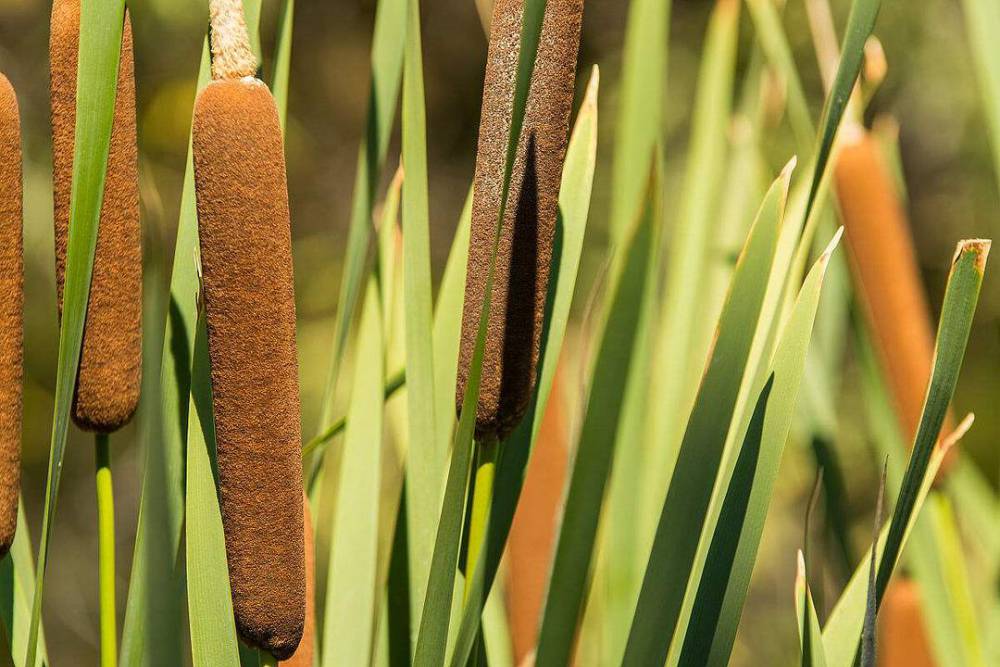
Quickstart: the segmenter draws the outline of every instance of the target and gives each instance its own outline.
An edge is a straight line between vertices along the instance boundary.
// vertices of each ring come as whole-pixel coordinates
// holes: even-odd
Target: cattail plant
[[[20,486],[21,435],[22,417],[23,301],[22,197],[21,151],[19,108],[14,89],[4,75],[0,74],[0,343],[0,557],[6,555],[12,545],[16,529]]]
[[[142,255],[140,225],[133,46],[129,16],[126,11],[120,62],[114,120],[81,356],[72,416],[79,427],[101,433],[114,432],[131,419],[139,401],[141,374]],[[50,81],[53,147],[54,213],[58,302],[61,315],[68,242],[74,155],[77,77],[81,0],[55,0],[52,7],[50,45]]]
[[[556,224],[560,180],[567,142],[583,10],[583,0],[553,0],[547,3],[520,139],[511,175],[509,199],[500,229],[476,423],[476,435],[479,440],[502,439],[514,429],[527,410],[535,384]],[[462,323],[457,398],[459,411],[468,379],[500,211],[524,6],[523,0],[499,0],[495,3],[488,51],[475,178],[467,277]]]
[[[928,305],[922,288],[916,254],[906,216],[889,166],[876,140],[860,125],[848,125],[841,132],[840,151],[835,170],[838,198],[844,221],[847,242],[858,291],[869,321],[874,343],[883,366],[903,436],[912,441],[920,419],[934,351],[934,334]],[[946,423],[944,433],[951,432],[951,426]]]
[[[240,0],[212,0],[211,7],[212,82],[199,94],[195,106],[192,134],[204,299],[211,369],[221,507],[237,631],[246,642],[271,653],[277,660],[290,658],[301,640],[305,614],[305,579],[299,398],[289,209],[282,135],[275,103],[268,88],[255,75],[257,64],[250,45]]]

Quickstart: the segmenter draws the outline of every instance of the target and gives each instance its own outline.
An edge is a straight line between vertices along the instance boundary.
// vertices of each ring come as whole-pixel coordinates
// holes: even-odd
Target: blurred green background
[[[295,18],[287,152],[295,254],[304,433],[314,433],[330,347],[355,164],[367,97],[374,0],[298,0]],[[996,237],[1000,226],[1000,199],[959,0],[923,0],[919,3],[886,0],[876,29],[889,63],[888,77],[870,106],[869,118],[886,113],[897,119],[913,230],[932,310],[937,312],[955,242],[963,237]],[[12,80],[20,99],[25,147],[25,252],[26,278],[24,496],[33,535],[37,539],[48,452],[57,342],[54,277],[47,50],[49,1],[0,0],[0,69]],[[135,36],[141,183],[146,258],[148,329],[158,326],[173,245],[197,70],[208,13],[205,0],[131,0]],[[433,260],[439,276],[473,170],[486,42],[474,0],[423,0]],[[91,438],[74,430],[68,451],[47,579],[45,610],[50,655],[54,664],[92,664],[96,661],[97,609],[95,506]],[[798,649],[791,595],[795,552],[814,470],[806,448],[791,446],[788,451],[761,551],[755,584],[744,617],[744,629],[767,628],[767,633],[743,632],[733,660],[779,665]],[[583,305],[607,251],[606,219],[622,39],[628,3],[623,0],[587,0],[578,89],[592,64],[602,67],[601,135],[594,201],[577,306]],[[976,426],[962,444],[995,484],[1000,463],[996,445],[1000,431],[1000,284],[995,267],[987,277],[956,401],[956,413],[976,412]],[[672,16],[666,124],[669,201],[676,200],[688,139],[692,98],[711,1],[674,0]],[[866,441],[864,420],[848,367],[840,398],[840,451],[844,455],[850,505],[860,536],[870,529],[877,463]],[[123,611],[137,510],[140,418],[113,438],[119,569],[119,615]],[[815,116],[822,103],[822,87],[801,0],[789,0],[784,21]],[[792,153],[791,137],[780,131],[769,134],[764,150],[775,173]],[[270,53],[278,2],[266,0],[262,32],[265,54]],[[740,72],[746,63],[753,30],[743,16]],[[832,0],[835,16],[841,27],[849,2]],[[390,151],[386,180],[398,161],[397,136]],[[156,337],[149,350],[159,353]]]

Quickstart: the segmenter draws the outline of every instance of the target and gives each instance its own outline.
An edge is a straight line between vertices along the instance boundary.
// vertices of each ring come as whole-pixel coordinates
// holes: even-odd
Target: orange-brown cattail
[[[211,368],[221,506],[237,631],[247,643],[265,650],[280,660],[292,656],[302,637],[305,613],[305,579],[299,396],[289,207],[282,137],[275,103],[267,87],[253,76],[257,65],[250,49],[240,0],[211,0],[213,80],[196,98],[193,126],[193,149],[205,310]]]
[[[22,170],[19,110],[14,90],[5,76],[0,73],[0,557],[7,554],[13,542],[16,528],[20,482],[22,411],[23,304],[22,206]]]
[[[549,279],[562,167],[567,145],[584,0],[548,0],[520,141],[513,168],[509,198],[500,232],[476,423],[477,437],[503,438],[511,432],[526,412],[534,387]],[[516,76],[524,0],[497,0],[494,9],[487,63],[474,188],[473,214],[460,350],[457,402],[461,408],[474,348],[500,208]]]
[[[507,604],[515,664],[521,664],[536,647],[539,627],[557,537],[570,449],[570,420],[566,406],[565,381],[569,376],[564,363],[559,363],[551,393],[527,470],[521,498],[514,517],[507,549],[508,575],[506,579]]]
[[[868,316],[874,344],[883,366],[903,436],[911,441],[916,433],[930,376],[934,350],[934,334],[928,305],[922,288],[916,254],[906,216],[888,164],[876,140],[860,126],[848,125],[841,131],[841,145],[835,172],[838,198],[843,218],[853,272]],[[944,431],[951,431],[948,420]]]
[[[117,430],[131,419],[138,404],[141,380],[142,252],[140,226],[133,49],[129,16],[126,12],[119,70],[115,112],[79,371],[72,416],[78,427],[106,433]],[[55,0],[52,7],[50,45],[50,81],[53,145],[54,212],[58,303],[61,312],[69,227],[76,113],[76,96],[81,0]]]
[[[306,614],[303,635],[298,647],[293,655],[288,660],[279,663],[285,667],[313,667],[316,639],[315,584],[315,545],[311,514],[309,508],[308,497],[303,492],[303,503],[305,548],[304,552],[306,575]]]
[[[886,593],[879,617],[878,664],[882,667],[934,667],[935,662],[924,623],[924,615],[921,608],[921,595],[916,583],[909,579],[899,578],[891,583]]]

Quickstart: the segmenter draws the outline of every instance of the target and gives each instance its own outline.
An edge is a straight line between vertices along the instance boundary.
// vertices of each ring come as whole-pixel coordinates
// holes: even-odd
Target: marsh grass
[[[570,454],[552,562],[543,562],[547,583],[534,664],[635,664],[726,665],[733,654],[772,499],[787,480],[779,473],[787,444],[823,436],[831,462],[838,463],[836,385],[849,343],[860,354],[873,438],[889,461],[885,494],[892,518],[855,554],[844,548],[851,575],[827,611],[812,564],[800,554],[782,622],[794,618],[800,635],[801,664],[849,667],[872,628],[895,571],[906,565],[923,591],[931,645],[939,658],[955,645],[968,664],[988,664],[984,623],[973,610],[1000,606],[989,586],[968,586],[978,566],[962,554],[957,516],[995,517],[995,498],[972,465],[960,457],[944,488],[932,485],[946,454],[964,432],[941,433],[960,372],[989,252],[985,240],[959,244],[941,308],[931,374],[909,455],[863,317],[851,316],[858,279],[840,258],[836,184],[830,183],[841,125],[860,121],[868,95],[853,95],[880,6],[879,0],[853,0],[835,65],[826,42],[828,91],[817,121],[788,46],[778,5],[769,0],[747,0],[752,39],[750,66],[740,69],[740,2],[720,0],[706,38],[681,205],[668,200],[664,128],[670,0],[631,1],[614,134],[608,226],[607,273],[591,294],[577,294],[584,248],[599,238],[589,204],[598,160],[598,109],[606,106],[595,67],[581,99],[563,168],[557,229],[535,387],[524,420],[490,451],[472,442],[499,237],[523,124],[547,0],[525,0],[508,136],[503,145],[498,220],[483,277],[486,287],[459,418],[453,406],[470,233],[471,193],[437,289],[432,278],[422,19],[419,0],[378,0],[371,57],[371,79],[329,359],[306,360],[330,366],[316,433],[302,445],[306,489],[317,533],[316,653],[319,664],[511,665],[526,658],[511,651],[501,560],[561,357],[572,361]],[[197,215],[190,161],[181,204],[158,382],[153,382],[158,426],[146,434],[142,497],[121,644],[122,664],[268,665],[237,641],[220,511],[207,342],[199,301]],[[124,4],[121,0],[84,0],[72,207],[49,470],[36,567],[22,511],[12,553],[0,566],[1,613],[15,664],[40,665],[45,655],[42,622],[43,587],[83,331],[111,127]],[[295,4],[282,0],[267,76],[285,129],[290,81]],[[974,40],[987,111],[995,111],[997,64],[984,47],[991,22],[983,20]],[[763,143],[776,124],[792,132],[800,155],[783,170],[764,158]],[[401,172],[382,193],[392,131],[401,127]],[[259,55],[261,0],[243,0],[251,36]],[[775,77],[789,94],[776,117],[767,105]],[[164,609],[187,609],[187,623],[160,623]],[[211,67],[207,46],[201,64],[201,87]],[[989,3],[966,0],[972,18]],[[589,318],[575,317],[584,302],[594,304]],[[858,476],[857,467],[840,465],[843,476]],[[735,164],[755,165],[745,177]]]

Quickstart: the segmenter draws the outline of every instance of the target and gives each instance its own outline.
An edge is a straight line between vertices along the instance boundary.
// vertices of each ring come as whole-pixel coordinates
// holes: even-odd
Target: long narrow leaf
[[[435,378],[434,374],[426,132],[422,47],[419,0],[409,0],[407,4],[407,22],[404,61],[402,113],[402,162],[405,175],[402,196],[403,254],[403,291],[405,310],[405,343],[406,347],[408,448],[406,471],[407,517],[412,611],[411,622],[419,626],[427,578],[434,546],[434,538],[446,450],[435,432]]]
[[[936,445],[945,413],[951,400],[963,359],[990,246],[989,241],[975,240],[960,242],[951,270],[939,324],[933,371],[912,453],[890,524],[883,532],[884,537],[878,551],[878,572],[876,586],[876,602],[880,604],[886,587],[947,448]],[[847,667],[854,662],[864,618],[864,573],[870,562],[870,556],[858,569],[831,614],[824,631],[824,643],[831,667]]]
[[[44,579],[60,481],[73,395],[75,389],[99,223],[104,191],[117,88],[117,77],[124,23],[124,0],[84,0],[81,9],[77,87],[77,105],[70,218],[55,394],[55,402],[43,517],[36,571],[36,580],[25,664],[35,664],[41,616]]]
[[[369,664],[372,656],[377,604],[376,579],[378,558],[383,406],[383,334],[380,297],[375,283],[373,279],[368,284],[359,332],[358,357],[354,377],[332,538],[333,545],[327,591],[322,664],[326,667]]]
[[[366,122],[358,157],[346,253],[338,300],[330,367],[322,405],[320,430],[325,429],[333,419],[333,406],[342,358],[346,347],[350,327],[364,278],[365,262],[369,243],[372,212],[376,195],[379,176],[383,168],[390,138],[392,122],[395,116],[402,72],[406,25],[406,0],[378,0],[371,54],[371,83],[369,89]]]
[[[679,443],[684,433],[684,425],[696,395],[699,381],[712,340],[710,335],[700,336],[698,314],[705,298],[708,285],[706,261],[710,242],[718,233],[717,205],[727,146],[727,132],[732,109],[732,93],[738,35],[740,0],[723,0],[715,4],[707,33],[693,114],[692,143],[687,164],[679,216],[672,230],[670,251],[665,263],[667,278],[656,340],[655,363],[651,392],[660,399],[661,405],[651,413],[653,439],[645,466],[647,497],[645,515],[651,517],[642,533],[651,534],[665,494]]]
[[[801,550],[798,554],[798,566],[795,587],[795,598],[798,621],[802,667],[826,667],[826,658],[822,643],[821,631],[813,598],[807,581],[805,560]]]
[[[192,662],[195,667],[240,665],[221,512],[218,500],[216,476],[214,465],[215,440],[207,334],[203,316],[198,319],[191,379],[191,391],[187,440],[186,505],[185,540],[187,559],[187,593]]]
[[[663,131],[663,111],[667,78],[668,34],[671,0],[633,0],[630,4],[621,75],[621,99],[616,131],[611,212],[612,239],[617,243],[622,241],[642,211],[647,161],[660,141]]]
[[[606,325],[596,358],[590,392],[565,503],[565,509],[557,543],[547,599],[538,641],[537,666],[544,667],[569,664],[577,627],[587,594],[587,581],[605,488],[614,457],[614,444],[621,412],[621,397],[632,371],[633,354],[637,333],[648,321],[655,292],[655,262],[660,230],[660,182],[655,162],[650,171],[645,210],[627,245],[620,246],[616,262],[618,271],[611,289]]]
[[[716,477],[768,282],[766,278],[774,259],[792,165],[791,163],[768,191],[733,278],[728,298],[719,321],[716,341],[682,442],[677,461],[660,517],[628,640],[624,661],[631,665],[665,661],[679,617]]]
[[[825,273],[840,237],[838,233],[814,266],[802,288],[782,337],[766,384],[760,395],[731,479],[701,577],[690,621],[686,630],[681,657],[681,665],[724,665],[728,663],[743,607],[784,447],[793,419]],[[760,418],[760,431],[754,424]]]

